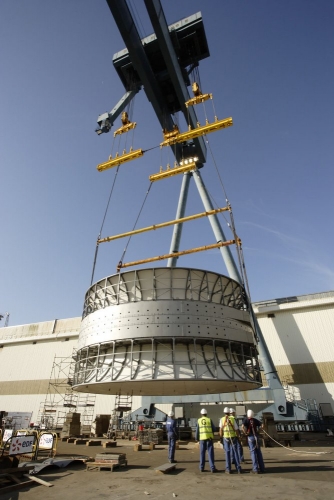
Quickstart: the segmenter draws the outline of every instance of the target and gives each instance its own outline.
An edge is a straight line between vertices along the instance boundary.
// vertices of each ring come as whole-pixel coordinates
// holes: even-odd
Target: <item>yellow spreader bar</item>
[[[159,180],[189,171],[193,170],[197,167],[195,162],[188,162],[190,163],[184,165],[170,168],[171,167],[168,168],[164,171],[160,171],[159,173],[153,174],[149,176],[149,180],[152,182]]]
[[[214,123],[206,123],[206,125],[202,126],[199,125],[197,128],[188,130],[188,131],[177,134],[170,138],[163,141],[160,145],[160,147],[169,146],[177,143],[182,142],[210,133],[215,132],[215,131],[229,127],[233,125],[232,117],[226,118],[222,120],[218,120],[216,116]]]
[[[120,271],[120,269],[137,265],[139,265],[151,262],[158,261],[180,256],[189,254],[199,252],[231,245],[236,243],[236,240],[228,240],[230,241],[220,242],[215,244],[209,245],[204,246],[178,252],[163,255],[141,260],[130,262],[124,264],[120,261],[117,267],[117,271]],[[241,240],[238,239],[236,244],[241,244]]]
[[[213,215],[224,211],[228,211],[231,209],[228,207],[224,207],[200,213],[178,219],[173,220],[139,229],[124,233],[112,236],[97,240],[97,244],[107,242],[145,232],[162,228],[181,223],[187,222],[191,220],[198,219],[202,217]]]
[[[112,168],[126,162],[133,160],[142,156],[143,156],[144,152],[141,148],[137,150],[128,152],[128,153],[125,152],[121,155],[116,154],[115,158],[110,158],[107,162],[97,165],[97,170],[101,172],[102,171]]]
[[[116,135],[122,135],[120,134],[126,133],[130,130],[134,129],[136,126],[136,122],[130,122],[117,129],[114,133],[114,137],[118,136]]]
[[[191,106],[193,106],[202,103],[207,100],[210,99],[212,99],[212,94],[201,94],[197,96],[196,96],[185,102],[186,107]]]

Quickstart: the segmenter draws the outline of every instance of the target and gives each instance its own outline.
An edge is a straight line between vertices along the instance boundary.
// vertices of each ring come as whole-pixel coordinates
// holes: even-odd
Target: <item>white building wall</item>
[[[8,327],[0,329],[0,409],[6,411],[33,412],[33,421],[37,420],[40,407],[45,400],[55,358],[65,358],[70,357],[77,344],[80,325],[80,318],[73,318],[66,320],[57,320],[33,324]]]
[[[52,321],[28,325],[13,326],[0,329],[0,410],[15,412],[32,412],[32,421],[37,422],[40,409],[46,400],[50,379],[54,379],[55,374],[60,373],[56,366],[53,371],[54,362],[58,363],[64,358],[71,358],[73,352],[77,346],[81,318],[71,318],[62,320]],[[115,396],[96,395],[94,415],[103,414],[111,414],[115,405]],[[141,408],[141,396],[133,397],[133,408]],[[62,400],[62,396],[55,394],[55,402]],[[83,412],[85,408],[78,408],[77,412]],[[61,377],[66,378],[65,373],[61,373]],[[48,401],[53,397],[48,395]],[[64,407],[59,409],[64,411]]]
[[[334,411],[334,291],[320,294],[290,298],[284,303],[279,299],[268,302],[261,302],[254,304],[254,310],[257,317],[268,348],[283,384],[290,384],[299,388],[303,399],[316,399],[318,403],[331,403]]]
[[[318,403],[331,403],[334,411],[334,291],[312,296],[295,297],[293,301],[288,300],[284,303],[278,299],[254,304],[254,309],[273,360],[283,383],[298,387],[303,399],[316,399]],[[77,317],[34,324],[0,328],[0,410],[11,411],[33,412],[33,420],[36,421],[40,407],[46,397],[54,359],[70,357],[77,344],[81,319]],[[96,395],[95,414],[110,414],[114,408],[114,396]],[[133,409],[141,407],[142,402],[140,397],[133,397]],[[167,414],[172,404],[160,404],[156,406]]]

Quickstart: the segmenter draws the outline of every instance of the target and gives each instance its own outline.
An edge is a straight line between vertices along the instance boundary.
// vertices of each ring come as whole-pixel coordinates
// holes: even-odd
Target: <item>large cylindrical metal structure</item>
[[[244,290],[237,282],[223,275],[203,270],[184,268],[150,268],[125,272],[106,277],[91,286],[86,294],[78,347],[74,383],[74,390],[104,394],[163,395],[184,395],[241,391],[259,387],[261,383],[256,347]]]

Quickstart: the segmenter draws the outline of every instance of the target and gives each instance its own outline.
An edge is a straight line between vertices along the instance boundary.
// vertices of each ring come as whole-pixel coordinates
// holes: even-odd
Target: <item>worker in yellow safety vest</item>
[[[216,430],[214,425],[211,419],[207,415],[207,411],[204,407],[201,411],[201,418],[198,419],[196,429],[195,438],[200,444],[200,463],[199,467],[201,472],[204,472],[205,466],[206,450],[208,453],[208,458],[211,471],[213,473],[217,472],[214,462],[214,450],[213,443],[214,433]]]
[[[238,426],[233,415],[230,414],[230,408],[226,407],[224,409],[224,417],[221,418],[220,423],[220,435],[222,439],[223,447],[224,445],[226,464],[225,473],[230,474],[231,472],[231,462],[234,462],[237,472],[241,475],[242,471],[240,463],[240,459],[237,446],[240,433]]]

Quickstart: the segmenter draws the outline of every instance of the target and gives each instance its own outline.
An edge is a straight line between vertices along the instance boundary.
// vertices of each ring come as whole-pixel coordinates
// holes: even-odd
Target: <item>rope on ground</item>
[[[326,451],[320,452],[312,452],[301,450],[296,450],[292,448],[289,448],[283,445],[277,441],[271,436],[263,429],[261,430],[273,441],[280,446],[288,450],[289,451],[291,451],[299,453],[314,454],[319,455],[326,454],[330,454],[333,452],[324,452]]]

